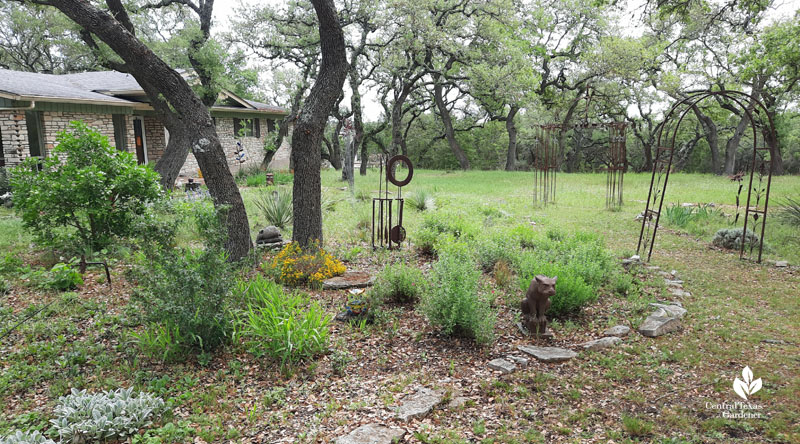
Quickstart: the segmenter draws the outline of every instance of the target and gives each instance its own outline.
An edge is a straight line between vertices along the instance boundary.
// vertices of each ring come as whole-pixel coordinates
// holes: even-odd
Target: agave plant
[[[292,195],[288,188],[280,187],[279,188],[261,193],[256,200],[255,204],[263,214],[268,223],[282,229],[287,228],[292,222],[293,218]]]

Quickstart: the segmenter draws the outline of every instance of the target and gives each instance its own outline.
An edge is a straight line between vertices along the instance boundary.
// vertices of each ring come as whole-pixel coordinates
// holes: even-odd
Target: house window
[[[112,117],[114,131],[115,143],[116,148],[121,151],[127,151],[127,129],[125,115],[121,114],[113,114]]]
[[[42,112],[32,111],[26,111],[25,116],[28,136],[29,152],[31,157],[44,157],[46,154],[44,148],[43,114]]]
[[[271,119],[267,119],[267,129],[268,133],[276,132],[275,131],[275,120]]]
[[[234,118],[233,121],[235,136],[238,137],[254,137],[259,138],[261,137],[260,130],[260,122],[258,118],[248,119],[242,119]]]

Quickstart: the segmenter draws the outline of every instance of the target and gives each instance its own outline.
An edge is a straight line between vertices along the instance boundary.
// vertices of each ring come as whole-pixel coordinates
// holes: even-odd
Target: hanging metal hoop
[[[387,177],[390,182],[398,187],[402,187],[408,184],[412,180],[413,176],[413,166],[410,160],[407,156],[401,155],[396,155],[391,158],[388,162],[387,167]],[[408,170],[408,174],[406,178],[401,181],[395,177],[394,165],[398,162],[403,162],[406,166]]]

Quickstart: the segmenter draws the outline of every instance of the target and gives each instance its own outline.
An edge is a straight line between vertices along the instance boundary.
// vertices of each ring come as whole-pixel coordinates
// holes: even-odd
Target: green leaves
[[[59,133],[52,155],[44,159],[30,158],[11,171],[11,184],[14,194],[14,208],[34,237],[42,245],[83,254],[107,247],[115,236],[132,236],[133,218],[146,212],[147,204],[156,200],[161,194],[158,184],[158,174],[144,166],[139,166],[132,154],[119,151],[112,147],[105,136],[81,122],[72,122],[69,129]]]

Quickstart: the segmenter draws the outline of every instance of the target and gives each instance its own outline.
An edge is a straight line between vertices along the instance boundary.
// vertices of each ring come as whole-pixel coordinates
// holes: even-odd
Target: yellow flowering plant
[[[343,274],[346,268],[342,263],[316,244],[311,245],[304,250],[295,242],[291,242],[280,251],[272,260],[265,264],[263,268],[278,281],[287,286],[295,286],[308,285],[312,287],[320,287],[324,280]]]

